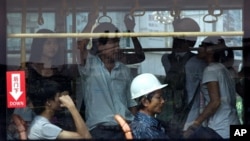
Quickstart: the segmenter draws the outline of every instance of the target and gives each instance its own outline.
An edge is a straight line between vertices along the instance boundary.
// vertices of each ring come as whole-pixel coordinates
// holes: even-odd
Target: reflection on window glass
[[[214,11],[217,13],[223,12],[217,16],[210,16],[208,10],[181,10],[178,17],[174,17],[170,11],[159,11],[157,9],[150,9],[144,13],[134,18],[136,24],[133,32],[142,33],[174,32],[173,27],[173,21],[177,18],[191,18],[196,21],[199,25],[201,32],[218,32],[216,33],[231,31],[242,31],[242,9],[227,9],[222,11],[216,10]],[[27,11],[25,20],[22,19],[23,16],[20,11],[12,11],[7,13],[8,24],[7,25],[7,34],[24,33],[35,33],[40,29],[48,29],[54,32],[65,33],[81,33],[88,22],[88,10],[78,9],[75,13],[69,9],[68,13],[63,16],[61,15],[61,11],[54,11],[51,9],[48,10],[44,9],[42,13],[32,10]],[[163,54],[170,52],[173,42],[173,37],[169,36],[163,37],[148,36],[146,37],[138,37],[139,40],[145,52],[145,60],[142,62],[126,65],[131,70],[133,77],[138,74],[150,72],[156,76],[162,83],[167,75],[161,61]],[[80,55],[76,42],[77,38],[67,37],[69,38],[59,38],[58,46],[62,47],[60,51],[61,62],[59,67],[51,65],[50,68],[42,68],[41,72],[49,74],[58,73],[52,78],[67,85],[72,93],[72,98],[77,102],[77,94],[81,91],[75,86],[85,79],[79,80],[78,81],[79,75],[76,70],[71,69],[74,67],[77,68],[77,64],[81,60],[77,60]],[[17,70],[23,62],[20,58],[24,57],[29,60],[33,38],[9,38],[7,40],[7,61],[8,69],[13,70]],[[118,11],[110,10],[105,13],[103,12],[99,12],[99,17],[96,21],[94,27],[103,22],[110,22],[116,26],[122,32],[128,32],[124,23],[124,17],[129,12],[121,10]],[[54,122],[71,129],[75,128],[73,124],[71,124],[71,117],[67,111],[64,111],[54,119]],[[242,36],[223,36],[228,47],[242,47]],[[233,68],[239,72],[242,66],[242,50],[238,48],[234,50],[234,59]],[[131,38],[126,37],[122,37],[119,42],[120,48],[125,49],[125,53],[129,54],[130,49],[135,49]],[[237,100],[236,107],[242,124],[243,122],[243,106],[241,97],[237,96]],[[206,36],[199,36],[192,52],[197,53],[197,49]],[[22,54],[22,41],[24,41],[26,55]],[[85,119],[84,103],[83,103],[81,114]],[[93,45],[89,42],[87,50]],[[120,78],[114,78],[115,81],[121,81]],[[95,87],[96,83],[92,85],[88,87]],[[100,91],[98,87],[95,91]],[[43,22],[39,21],[42,17]],[[86,73],[86,67],[83,73]],[[93,67],[93,70],[98,70]],[[111,72],[110,75],[114,75]],[[95,57],[94,55],[90,57]],[[68,123],[64,125],[63,123]]]
[[[25,25],[26,28],[23,30],[27,33],[34,33],[40,29],[45,28],[53,30],[55,30],[55,15],[54,13],[44,12],[42,15],[43,20],[44,22],[43,24],[39,24],[38,21],[38,13],[27,13],[26,15],[26,19],[25,23],[22,23],[22,17],[21,13],[7,13],[8,24],[7,25],[7,33],[9,34],[22,33],[22,27]],[[20,61],[21,56],[20,52],[21,46],[21,39],[19,38],[7,38],[7,49],[9,52],[7,56],[7,60],[9,65],[14,65],[19,66],[21,62]],[[28,60],[30,48],[31,46],[32,38],[25,38],[25,46],[27,58]]]

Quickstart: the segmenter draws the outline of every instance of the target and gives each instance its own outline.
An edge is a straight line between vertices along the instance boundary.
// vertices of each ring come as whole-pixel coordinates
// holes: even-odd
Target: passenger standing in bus
[[[192,122],[199,114],[200,102],[199,98],[200,96],[200,83],[202,78],[202,74],[206,64],[203,60],[197,58],[196,54],[192,53],[190,49],[194,47],[195,43],[196,43],[197,37],[186,37],[180,36],[182,37],[174,37],[173,40],[172,53],[169,54],[167,53],[162,56],[161,61],[166,73],[166,78],[164,83],[166,83],[169,85],[166,89],[170,90],[165,92],[165,96],[168,102],[166,102],[163,110],[157,117],[161,120],[165,121],[168,131],[169,137],[173,139],[182,138],[182,134]],[[199,26],[193,19],[189,18],[184,18],[182,19],[176,19],[173,23],[174,32],[199,32],[200,30]],[[178,68],[173,70],[171,67],[176,65],[180,62],[184,69],[184,74],[182,79],[181,77],[182,82],[177,82],[182,84],[180,86],[174,86],[171,84],[178,84],[174,81],[179,81],[175,77],[171,77],[171,73],[174,74],[182,68]],[[182,102],[183,107],[181,111],[177,110],[178,109],[173,108],[175,103],[177,103],[175,100]],[[182,93],[178,99],[172,99],[177,95],[176,91],[171,87],[176,87],[176,90],[178,90]],[[188,112],[187,107],[191,108]],[[182,75],[176,74],[180,77]],[[179,117],[184,117],[179,119],[178,121]]]
[[[30,126],[28,130],[28,139],[33,140],[41,140],[47,139],[51,140],[60,139],[90,139],[91,136],[86,125],[78,111],[73,101],[69,95],[68,91],[64,91],[64,87],[55,81],[45,79],[41,81],[40,85],[37,85],[37,88],[27,92],[32,95],[31,99],[35,108],[33,109],[36,115]],[[71,115],[74,120],[74,124],[76,128],[75,130],[66,130],[51,123],[54,116],[62,107],[68,109]]]
[[[117,59],[123,63],[126,64],[133,64],[140,63],[145,60],[145,55],[141,45],[137,37],[131,37],[133,45],[134,45],[134,51],[135,52],[131,51],[128,53],[125,52],[120,49],[118,49],[118,54]],[[98,17],[98,13],[92,12],[90,12],[88,16],[88,22],[82,32],[85,33],[90,33],[92,29],[92,28],[95,24]],[[134,17],[131,15],[127,14],[124,18],[124,22],[127,29],[127,32],[134,32],[135,22]],[[91,39],[86,38],[82,39],[81,38],[76,42],[78,42],[78,46],[87,46],[90,40]],[[89,52],[94,55],[98,54],[96,46],[93,46],[93,44]],[[100,24],[99,22],[98,24]]]
[[[227,46],[224,38],[220,36],[208,36],[210,37],[206,37],[202,42],[202,45],[216,45],[219,41],[225,48],[225,52],[221,54],[219,62],[223,64],[229,71],[231,75],[235,82],[236,92],[236,97],[237,101],[236,105],[238,105],[237,107],[237,111],[239,115],[239,120],[240,118],[241,123],[243,123],[243,119],[242,114],[244,109],[241,106],[242,102],[242,98],[240,88],[239,90],[240,78],[240,73],[237,72],[233,65],[234,65],[234,54],[233,49]]]
[[[79,93],[79,97],[83,97],[83,101],[85,108],[86,123],[89,129],[91,134],[94,139],[125,139],[124,133],[120,127],[115,120],[114,117],[115,114],[119,114],[124,117],[128,121],[132,121],[136,112],[136,102],[131,99],[130,91],[129,90],[132,77],[130,70],[123,62],[119,56],[120,54],[119,49],[119,45],[120,37],[114,37],[110,38],[108,37],[101,37],[97,38],[93,38],[92,41],[93,48],[96,49],[95,53],[91,53],[86,49],[89,38],[82,41],[83,45],[78,46],[80,50],[81,54],[81,63],[79,66],[79,72],[81,76],[80,87],[78,87],[82,93]],[[118,28],[111,23],[107,22],[102,22],[104,23],[100,23],[94,28],[93,33],[115,33],[119,32]],[[89,19],[89,23],[97,18],[93,18],[90,12]],[[86,29],[89,25],[88,23],[83,32],[88,32]],[[79,104],[82,104],[81,98],[76,98],[79,100]]]
[[[64,63],[63,49],[59,43],[59,39],[55,38],[34,38],[31,45],[30,57],[28,62],[26,64],[26,84],[27,92],[31,91],[36,88],[39,84],[41,80],[46,79],[54,80],[63,85],[64,90],[69,91],[70,94],[72,94],[72,87],[71,83],[73,78],[72,74],[77,74],[75,73],[71,73],[72,69]],[[67,129],[71,129],[76,127],[72,127],[72,121],[71,117],[67,111],[62,110],[60,114],[59,111],[55,116],[53,123],[57,124],[57,125]],[[14,113],[20,115],[26,122],[30,123],[35,115],[29,107],[32,107],[32,103],[29,99],[30,96],[28,94],[28,106],[25,108],[16,108]],[[41,29],[36,32],[39,33],[55,33],[51,30],[47,29]]]
[[[224,139],[229,139],[230,135],[230,125],[239,125],[240,123],[236,108],[236,95],[235,82],[233,77],[229,70],[221,62],[225,55],[225,51],[227,48],[225,45],[225,41],[222,39],[217,40],[215,43],[211,42],[207,42],[206,38],[199,48],[198,53],[198,57],[206,61],[208,65],[205,69],[203,74],[202,83],[203,94],[205,102],[205,107],[201,114],[196,118],[191,126],[187,130],[184,134],[187,138],[189,135],[194,136],[197,138],[205,138],[198,135],[200,135],[197,130],[202,123],[206,122],[208,127],[212,129],[217,133]],[[192,135],[190,134],[195,133]]]

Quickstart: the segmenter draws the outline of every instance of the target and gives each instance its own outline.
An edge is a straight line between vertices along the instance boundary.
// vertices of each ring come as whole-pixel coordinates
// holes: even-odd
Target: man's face
[[[115,60],[117,58],[119,46],[119,39],[109,39],[105,45],[99,45],[98,48],[98,54],[106,57],[107,58],[111,58],[109,59]]]
[[[57,111],[61,110],[62,108],[60,106],[61,102],[60,104],[59,98],[61,95],[62,94],[58,92],[55,97],[54,100],[50,100],[51,108],[52,110]]]
[[[148,104],[147,109],[152,115],[157,114],[159,114],[161,112],[165,101],[162,95],[163,93],[162,89],[158,90],[157,90],[153,93],[155,93],[151,99],[151,102]]]
[[[176,37],[174,38],[173,39],[173,51],[176,52],[186,52],[190,50],[190,47],[194,47],[189,45],[194,44],[191,42],[194,42],[194,40],[190,38],[186,37]]]

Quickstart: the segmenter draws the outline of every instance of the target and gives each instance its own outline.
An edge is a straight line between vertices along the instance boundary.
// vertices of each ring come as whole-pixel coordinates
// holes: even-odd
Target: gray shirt
[[[57,137],[60,133],[62,130],[61,128],[51,123],[50,122],[47,118],[40,116],[36,116],[32,122],[29,129],[28,130],[28,139],[32,140],[36,140],[47,139],[52,140],[57,139]]]

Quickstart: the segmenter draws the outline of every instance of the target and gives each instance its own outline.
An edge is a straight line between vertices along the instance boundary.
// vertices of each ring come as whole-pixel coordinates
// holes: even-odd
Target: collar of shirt
[[[175,56],[179,56],[182,57],[188,52],[175,52]]]
[[[120,62],[116,61],[115,60],[115,65],[113,69],[119,68],[120,64]],[[105,67],[105,65],[99,57],[96,57],[99,62],[100,64],[101,62],[102,67]]]
[[[135,120],[143,121],[144,123],[150,125],[148,126],[153,126],[158,127],[159,125],[159,121],[153,117],[150,116],[141,112],[138,112],[135,117]]]

